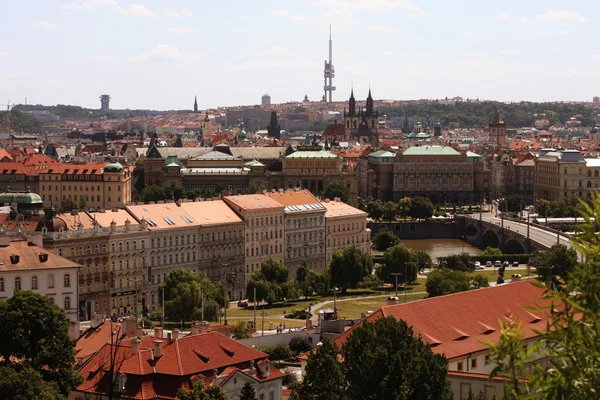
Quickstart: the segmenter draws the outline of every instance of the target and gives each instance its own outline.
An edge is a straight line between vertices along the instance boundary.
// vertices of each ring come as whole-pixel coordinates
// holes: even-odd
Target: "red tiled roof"
[[[364,320],[372,322],[379,318],[392,316],[398,320],[402,319],[411,326],[416,335],[421,334],[424,341],[432,345],[432,350],[437,353],[442,353],[449,359],[486,349],[485,342],[499,340],[499,326],[498,321],[510,314],[523,323],[523,331],[525,340],[539,335],[534,330],[544,329],[549,316],[540,311],[534,316],[524,308],[528,307],[543,306],[550,303],[541,299],[545,289],[538,287],[527,281],[521,281],[495,287],[474,290],[402,304],[385,306],[369,316]],[[351,328],[333,339],[333,343],[341,347],[354,328]],[[484,326],[492,327],[496,330],[491,332]]]
[[[332,137],[336,135],[337,139],[342,139],[345,135],[345,128],[343,124],[329,124],[324,131],[322,135],[325,137],[330,136]]]

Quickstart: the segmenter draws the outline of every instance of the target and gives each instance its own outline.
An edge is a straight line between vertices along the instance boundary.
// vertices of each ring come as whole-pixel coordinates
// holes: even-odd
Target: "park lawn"
[[[358,299],[355,301],[345,301],[337,303],[338,312],[339,318],[352,319],[360,319],[362,314],[371,311],[373,312],[382,307],[388,305],[387,300],[388,296],[382,296],[380,297],[375,297]],[[407,302],[409,302],[425,298],[428,294],[424,293],[418,293],[414,294],[408,293],[406,297]],[[399,303],[405,303],[405,298],[404,294],[400,292],[399,295]],[[333,304],[329,304],[324,308],[333,308]]]
[[[486,277],[490,281],[496,281],[498,274],[496,268],[492,268],[484,270],[478,270],[469,274],[472,275],[482,275]],[[513,270],[511,269],[505,271],[504,275],[504,279],[510,279],[513,274],[521,274],[522,277],[527,277],[527,269],[517,269]],[[535,277],[536,273],[535,268],[531,268],[530,275]]]
[[[271,315],[266,315],[264,319],[264,326],[265,330],[269,330],[271,321],[273,324],[273,330],[280,324],[285,324],[286,328],[293,328],[304,327],[306,324],[305,320],[290,319],[275,317]],[[242,321],[253,321],[253,315],[248,318],[230,318],[228,313],[228,324],[234,326],[238,323]],[[257,310],[257,317],[256,321],[257,325],[257,331],[260,331],[262,327],[262,318],[259,312]],[[215,322],[210,324],[215,326],[219,322]]]

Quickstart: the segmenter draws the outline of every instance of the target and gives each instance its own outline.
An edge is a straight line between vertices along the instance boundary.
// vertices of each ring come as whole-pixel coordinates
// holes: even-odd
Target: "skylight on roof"
[[[175,222],[168,217],[164,217],[163,219],[170,225],[175,225]]]
[[[147,219],[148,224],[153,227],[155,227],[158,225],[151,219]]]
[[[192,223],[191,219],[184,215],[182,215],[181,218],[187,223]]]

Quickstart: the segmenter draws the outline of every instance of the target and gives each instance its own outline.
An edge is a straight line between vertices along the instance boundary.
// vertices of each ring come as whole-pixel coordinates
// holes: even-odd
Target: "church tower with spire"
[[[198,112],[198,109],[197,96],[195,96],[194,107],[193,109],[195,114],[196,113]]]
[[[212,133],[213,129],[212,126],[212,122],[209,117],[208,112],[208,110],[206,110],[205,118],[203,119],[201,124],[202,132],[202,142],[203,140],[202,146],[211,146],[212,144]]]
[[[358,142],[361,144],[370,144],[377,147],[378,142],[377,133],[379,113],[374,107],[374,102],[370,88],[366,102],[366,108],[357,107],[355,98],[352,88],[348,106],[348,112],[344,111],[344,124],[345,139],[354,142]]]
[[[496,113],[490,122],[488,127],[489,131],[489,141],[498,147],[506,147],[507,143],[507,135],[506,131],[507,125],[499,108]]]

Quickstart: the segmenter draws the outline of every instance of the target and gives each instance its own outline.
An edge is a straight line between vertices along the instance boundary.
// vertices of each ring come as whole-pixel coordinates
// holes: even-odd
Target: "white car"
[[[484,269],[484,268],[479,261],[476,261],[474,264],[475,270],[479,270]]]

